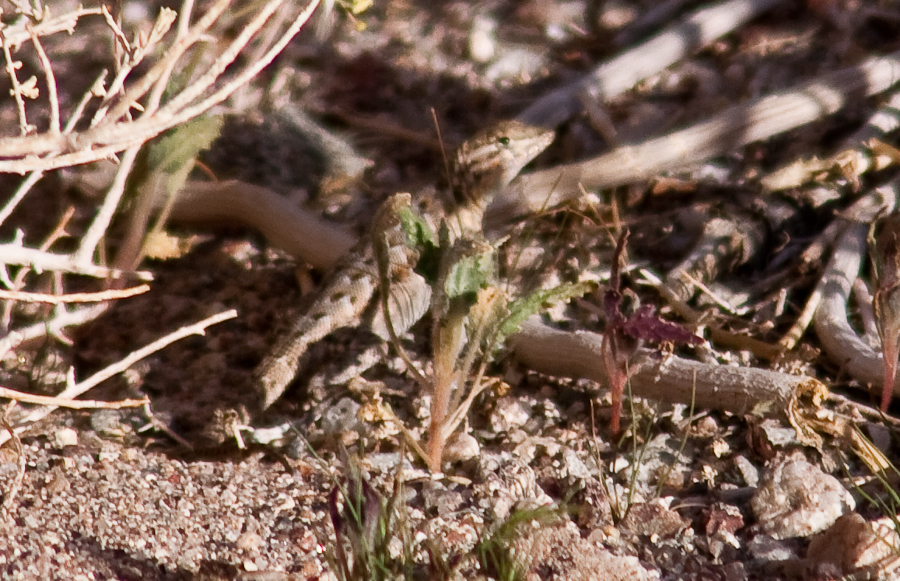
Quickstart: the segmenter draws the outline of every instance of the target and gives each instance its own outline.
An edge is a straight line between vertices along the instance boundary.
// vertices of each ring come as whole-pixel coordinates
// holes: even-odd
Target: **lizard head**
[[[456,152],[453,160],[452,177],[453,197],[458,204],[475,204],[485,207],[492,197],[512,181],[521,170],[554,140],[554,132],[545,128],[533,126],[517,121],[503,121],[481,131],[463,143]]]

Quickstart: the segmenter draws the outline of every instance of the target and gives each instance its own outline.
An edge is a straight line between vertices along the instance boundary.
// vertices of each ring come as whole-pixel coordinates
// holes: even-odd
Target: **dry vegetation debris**
[[[273,0],[242,9],[225,0],[170,9],[133,1],[111,7],[10,1],[0,16],[6,100],[0,101],[0,219],[2,396],[20,403],[6,407],[0,433],[0,578],[313,579],[362,570],[361,546],[377,537],[384,571],[409,578],[674,579],[893,578],[899,569],[896,393],[897,160],[900,9],[895,2],[732,0],[701,6],[693,2],[590,1],[347,3],[333,10]],[[265,416],[243,416],[252,369],[319,279],[296,262],[327,270],[353,244],[379,200],[396,191],[422,192],[443,181],[441,149],[506,116],[554,127],[558,140],[491,208],[485,230],[509,240],[500,252],[501,274],[512,289],[535,289],[588,280],[606,290],[559,306],[528,322],[507,343],[516,356],[487,366],[491,383],[446,451],[444,478],[434,478],[407,451],[429,423],[429,397],[409,377],[409,364],[429,369],[423,326],[407,344],[414,361],[403,361],[361,332],[340,333],[312,350],[296,387]],[[651,321],[647,305],[703,342],[692,346],[642,341],[674,338]],[[351,511],[354,503],[392,525],[382,537]],[[58,410],[90,390],[85,410]]]

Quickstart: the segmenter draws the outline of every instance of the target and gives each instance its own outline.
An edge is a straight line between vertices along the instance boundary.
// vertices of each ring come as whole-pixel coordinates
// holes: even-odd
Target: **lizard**
[[[307,310],[279,337],[253,373],[254,387],[260,392],[262,409],[266,409],[280,397],[298,372],[301,359],[310,346],[341,328],[357,325],[366,319],[375,335],[388,340],[386,327],[396,334],[402,334],[427,312],[430,288],[413,270],[418,257],[418,251],[408,244],[400,215],[404,210],[411,210],[411,195],[403,193],[390,196],[379,208],[369,237],[363,237],[350,252],[326,277]],[[526,164],[547,148],[554,138],[554,131],[516,121],[503,121],[477,133],[461,145],[451,158],[449,198],[442,216],[437,209],[422,217],[427,223],[442,220],[454,237],[464,237],[480,232],[484,212],[493,197],[514,179]],[[386,270],[392,291],[389,302],[379,297],[384,269],[379,273],[379,257]],[[384,316],[383,305],[388,305],[389,316]]]

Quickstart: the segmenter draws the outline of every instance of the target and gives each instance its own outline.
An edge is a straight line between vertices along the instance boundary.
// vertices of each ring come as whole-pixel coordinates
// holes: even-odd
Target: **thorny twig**
[[[147,92],[166,70],[172,60],[177,60],[212,24],[230,0],[221,0],[191,28],[191,34],[170,48],[165,57],[127,91],[108,112],[89,129],[65,139],[44,134],[0,142],[0,157],[11,158],[0,162],[0,172],[22,172],[63,167],[99,160],[146,141],[168,129],[195,117],[224,100],[267,66],[299,31],[317,6],[319,0],[312,0],[297,16],[288,28],[260,60],[249,64],[221,87],[198,101],[204,91],[210,88],[272,14],[283,0],[273,0],[261,9],[226,50],[222,52],[206,72],[152,114],[146,114],[133,121],[119,121],[138,100]],[[75,151],[59,154],[69,148],[75,144]]]
[[[66,228],[75,213],[75,206],[70,206],[66,211],[52,232],[51,232],[40,246],[40,251],[46,251],[59,239],[66,235]],[[4,330],[8,329],[12,315],[13,302],[8,302],[3,305],[2,316],[0,319],[0,327]],[[31,270],[30,268],[22,268],[16,275],[10,290],[17,290],[21,288],[25,279]]]

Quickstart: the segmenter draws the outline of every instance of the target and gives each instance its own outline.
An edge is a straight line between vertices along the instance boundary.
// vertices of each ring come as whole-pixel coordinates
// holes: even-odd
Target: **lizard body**
[[[254,372],[254,385],[261,393],[263,410],[278,399],[298,372],[301,358],[310,346],[340,328],[356,325],[366,318],[374,333],[387,339],[386,321],[378,299],[380,283],[377,252],[381,252],[392,291],[388,300],[389,318],[397,334],[403,333],[426,313],[430,296],[428,284],[412,270],[418,259],[418,251],[407,244],[406,233],[399,217],[400,211],[412,209],[410,194],[396,194],[382,204],[372,225],[372,237],[363,238],[326,279],[309,308],[276,343]],[[451,170],[451,198],[443,219],[454,236],[465,236],[480,231],[484,210],[496,194],[512,181],[522,168],[550,144],[554,135],[552,131],[508,120],[479,133],[462,144],[454,154]],[[438,222],[439,216],[430,216],[432,222]]]

